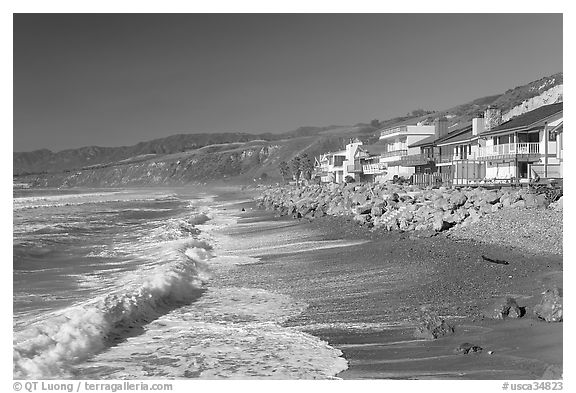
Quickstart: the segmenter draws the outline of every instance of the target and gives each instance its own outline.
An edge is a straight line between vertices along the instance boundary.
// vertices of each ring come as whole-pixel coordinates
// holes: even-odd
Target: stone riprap
[[[546,208],[550,204],[544,194],[536,194],[525,188],[508,190],[499,189],[493,190],[481,188],[464,188],[460,189],[443,187],[422,189],[416,186],[371,183],[367,184],[330,184],[299,186],[277,186],[263,188],[261,195],[257,198],[260,207],[277,210],[280,215],[291,215],[296,218],[314,218],[326,215],[339,216],[350,216],[361,225],[388,230],[418,231],[423,230],[444,231],[456,225],[464,226],[479,221],[484,216],[502,209],[533,208]]]

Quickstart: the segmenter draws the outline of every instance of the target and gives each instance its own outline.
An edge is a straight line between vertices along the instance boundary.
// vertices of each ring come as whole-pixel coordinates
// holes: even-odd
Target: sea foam
[[[136,330],[178,305],[189,303],[199,296],[208,277],[206,262],[211,256],[211,248],[207,243],[190,239],[165,243],[157,252],[165,261],[157,266],[128,276],[119,285],[119,289],[107,295],[61,311],[47,319],[15,334],[13,359],[14,363],[14,378],[55,378],[69,376],[70,366],[83,360],[130,335],[132,330]]]

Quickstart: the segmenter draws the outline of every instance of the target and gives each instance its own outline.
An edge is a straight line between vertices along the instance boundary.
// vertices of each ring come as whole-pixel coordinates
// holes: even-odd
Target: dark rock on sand
[[[434,339],[444,336],[450,335],[454,333],[455,327],[444,320],[434,313],[430,313],[423,316],[420,324],[415,331],[415,335],[417,338]]]
[[[562,366],[553,364],[554,365],[549,365],[544,372],[541,379],[548,380],[557,380],[562,379],[563,375]]]
[[[535,315],[539,318],[544,320],[548,322],[563,322],[563,293],[562,288],[555,287],[555,288],[546,290],[542,298],[541,303],[535,306],[534,311]]]
[[[491,308],[489,308],[485,314],[488,318],[498,319],[513,318],[519,318],[523,316],[524,312],[523,308],[519,307],[515,299],[511,297],[507,297],[499,299],[495,302]]]
[[[482,352],[483,348],[477,345],[471,344],[466,342],[459,345],[455,350],[455,352],[465,354],[473,353],[477,353]]]

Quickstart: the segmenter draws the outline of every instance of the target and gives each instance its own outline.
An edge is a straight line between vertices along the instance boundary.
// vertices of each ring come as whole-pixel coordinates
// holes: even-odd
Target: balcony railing
[[[378,174],[382,173],[386,169],[385,165],[381,164],[367,164],[362,166],[363,173],[366,174]]]
[[[362,166],[359,164],[356,164],[352,165],[347,165],[347,172],[350,173],[361,173],[362,171]]]
[[[450,163],[454,160],[455,156],[452,154],[445,154],[447,155],[442,155],[436,156],[435,161],[437,164]]]
[[[401,159],[400,159],[403,165],[408,166],[425,165],[429,163],[434,161],[434,158],[425,154],[414,154],[410,155],[402,156]]]
[[[397,133],[406,132],[407,128],[404,126],[402,127],[397,127],[390,129],[384,130],[380,132],[380,137],[383,137],[388,135]]]
[[[403,149],[399,150],[398,150],[381,153],[380,157],[383,158],[395,157],[406,156],[407,154],[407,150]]]
[[[453,161],[470,160],[476,160],[477,156],[476,152],[471,152],[473,153],[459,154],[450,154],[437,156],[434,161],[438,164],[449,163],[455,162]]]
[[[510,143],[508,144],[504,144],[482,147],[479,148],[479,152],[478,157],[481,158],[493,157],[511,155],[536,155],[540,154],[539,147],[540,149],[540,143]]]

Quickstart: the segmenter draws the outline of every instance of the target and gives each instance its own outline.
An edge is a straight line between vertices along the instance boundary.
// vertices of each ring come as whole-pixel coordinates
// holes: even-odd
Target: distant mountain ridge
[[[312,135],[325,130],[338,127],[337,125],[327,127],[301,127],[293,131],[279,134],[266,133],[260,134],[238,133],[217,133],[179,134],[139,143],[131,146],[109,147],[90,146],[53,152],[47,149],[43,149],[30,152],[13,152],[13,174],[18,175],[30,173],[50,173],[84,168],[88,166],[108,164],[143,155],[162,155],[188,151],[212,145],[259,140],[270,141]]]
[[[455,129],[469,122],[475,114],[483,111],[490,105],[498,106],[505,116],[514,116],[543,105],[562,100],[563,73],[558,73],[509,90],[502,94],[479,98],[467,103],[445,110],[429,113],[425,111],[412,111],[423,116],[408,115],[378,122],[378,127],[369,123],[361,123],[351,126],[301,127],[293,131],[277,134],[272,133],[254,134],[247,133],[181,134],[139,143],[133,146],[111,147],[85,147],[60,151],[55,153],[47,149],[13,153],[13,173],[17,181],[39,186],[107,186],[181,184],[196,181],[209,181],[232,177],[241,182],[259,178],[264,173],[271,179],[279,178],[278,165],[280,161],[287,161],[299,154],[306,153],[313,157],[325,152],[341,149],[350,138],[357,137],[367,143],[377,142],[377,129],[391,127],[408,122],[426,121],[441,116],[447,117],[451,128]]]

